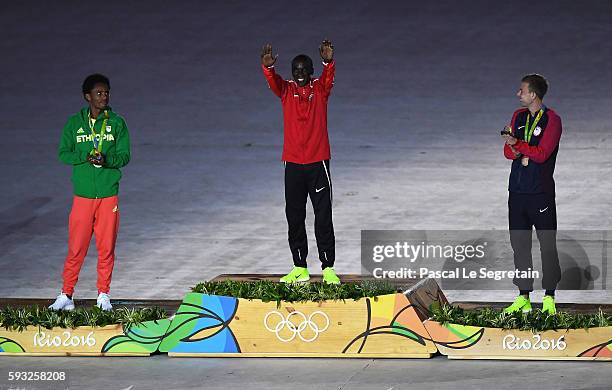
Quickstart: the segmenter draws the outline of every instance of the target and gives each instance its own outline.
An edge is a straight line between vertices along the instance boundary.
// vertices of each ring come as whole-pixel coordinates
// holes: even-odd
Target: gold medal
[[[527,113],[526,122],[524,130],[524,134],[523,138],[526,143],[529,144],[534,133],[534,131],[544,112],[544,108],[539,110],[537,115],[534,119],[533,123],[530,128],[529,118],[530,116],[529,112]],[[529,164],[529,157],[525,156],[522,156],[521,161],[522,166],[527,167]],[[537,127],[538,131],[534,134],[537,136],[541,133],[541,127]]]
[[[99,134],[96,134],[94,127],[97,119],[92,118],[90,112],[89,117],[89,125],[92,135],[92,139],[94,148],[90,153],[90,155],[94,156],[96,160],[100,160],[103,141],[104,141],[104,128],[107,132],[111,132],[110,126],[106,126],[109,118],[108,112],[105,108],[104,113],[104,119],[101,126]],[[102,168],[102,165],[93,163],[91,164],[96,168]]]

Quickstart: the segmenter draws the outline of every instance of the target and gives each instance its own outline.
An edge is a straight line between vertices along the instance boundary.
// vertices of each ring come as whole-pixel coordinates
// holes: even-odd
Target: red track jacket
[[[518,138],[514,147],[521,155],[529,157],[530,163],[526,166],[522,166],[520,157],[514,155],[509,145],[504,144],[504,154],[506,158],[513,160],[509,180],[509,192],[533,194],[542,193],[555,194],[554,172],[562,129],[561,118],[552,110],[547,107],[529,143],[522,140],[527,129],[524,125],[529,111],[525,107],[516,111],[513,115],[511,125],[514,136]]]
[[[284,125],[284,140],[282,160],[288,162],[306,164],[330,159],[330,148],[327,127],[327,102],[333,86],[335,64],[333,60],[330,64],[325,64],[320,78],[311,80],[309,84],[301,88],[292,80],[284,80],[275,73],[274,67],[268,68],[262,65],[262,69],[270,88],[281,100],[283,109]]]
[[[547,109],[548,120],[546,129],[538,145],[532,146],[519,138],[514,146],[515,150],[528,157],[532,160],[538,163],[544,163],[552,154],[559,144],[562,131],[561,126],[561,118],[551,109]],[[514,112],[511,122],[511,126],[514,134],[517,127],[516,120],[518,115],[527,111],[525,107]],[[514,160],[518,158],[512,151],[509,145],[504,144],[504,154],[507,159]]]

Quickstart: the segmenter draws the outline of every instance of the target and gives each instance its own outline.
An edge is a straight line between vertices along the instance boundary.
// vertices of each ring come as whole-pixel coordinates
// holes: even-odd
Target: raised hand
[[[273,66],[278,58],[278,54],[274,55],[273,56],[272,47],[270,44],[267,44],[263,46],[261,53],[261,60],[263,65],[267,67]]]
[[[323,40],[319,48],[320,52],[320,55],[323,61],[327,63],[331,62],[333,60],[333,56],[334,48],[331,42],[327,39],[326,39],[324,40]]]

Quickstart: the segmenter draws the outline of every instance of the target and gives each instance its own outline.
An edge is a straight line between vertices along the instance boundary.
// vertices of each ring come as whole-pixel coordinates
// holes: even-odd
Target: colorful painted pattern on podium
[[[7,353],[20,353],[25,352],[25,349],[18,343],[8,338],[4,337],[0,337],[0,353],[4,352]]]
[[[474,359],[514,359],[521,360],[526,359],[549,360],[612,360],[612,327],[595,327],[587,329],[563,329],[534,332],[528,330],[508,329],[468,326],[453,324],[443,324],[428,320],[425,324],[426,329],[442,354],[455,359],[467,358]]]
[[[432,325],[437,323],[430,322],[426,324],[427,330],[433,342],[440,346],[452,349],[465,349],[471,347],[480,341],[486,328],[472,326],[468,326],[453,324],[447,324],[443,326]]]
[[[162,319],[142,322],[141,323],[123,327],[119,324],[108,325],[99,327],[81,326],[74,328],[67,328],[55,327],[48,329],[43,327],[31,326],[21,330],[0,330],[0,354],[17,354],[55,356],[88,355],[96,356],[100,355],[145,356],[158,351],[158,346],[165,336],[171,321],[170,319]]]
[[[427,345],[425,339],[419,332],[425,334],[422,324],[413,307],[405,296],[401,294],[395,294],[381,296],[374,299],[366,298],[367,320],[366,330],[354,337],[342,351],[344,353],[361,353],[368,344],[374,344],[382,338],[395,338],[394,343],[417,343],[423,346]],[[418,331],[414,328],[420,328]]]
[[[611,340],[595,346],[585,351],[577,356],[584,357],[590,357],[607,358],[612,359],[612,338]]]
[[[429,357],[437,351],[435,345],[430,341],[423,324],[407,297],[399,293],[355,300],[289,302],[267,302],[193,293],[186,295],[170,326],[166,335],[159,348],[160,352],[167,352],[174,356],[208,356],[222,354],[239,354],[243,356],[343,356]]]
[[[162,320],[148,321],[136,326],[132,326],[128,328],[124,328],[124,335],[115,336],[107,341],[102,348],[102,353],[132,353],[136,352],[149,353],[157,352],[160,344],[164,338],[171,322],[171,319],[160,319]]]
[[[232,331],[229,326],[238,308],[238,299],[230,297],[208,295],[196,293],[189,293],[185,297],[174,317],[165,337],[160,346],[160,352],[190,353],[195,352],[224,353],[235,353],[240,352],[240,348]]]

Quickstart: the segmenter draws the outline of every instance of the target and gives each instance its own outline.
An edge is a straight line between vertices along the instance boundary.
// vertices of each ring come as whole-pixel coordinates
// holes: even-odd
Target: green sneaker
[[[556,314],[556,310],[554,297],[546,295],[545,295],[543,299],[543,305],[542,312],[546,312],[551,315]]]
[[[512,313],[516,312],[521,311],[524,313],[531,312],[532,310],[531,304],[529,299],[522,295],[520,295],[514,300],[513,304],[508,307],[504,309],[504,313]]]
[[[340,284],[340,280],[336,274],[334,268],[332,267],[328,267],[324,269],[323,270],[323,282],[327,284]]]
[[[280,282],[285,283],[296,283],[309,282],[310,278],[307,268],[301,267],[294,267],[291,272],[281,278],[280,277]]]

